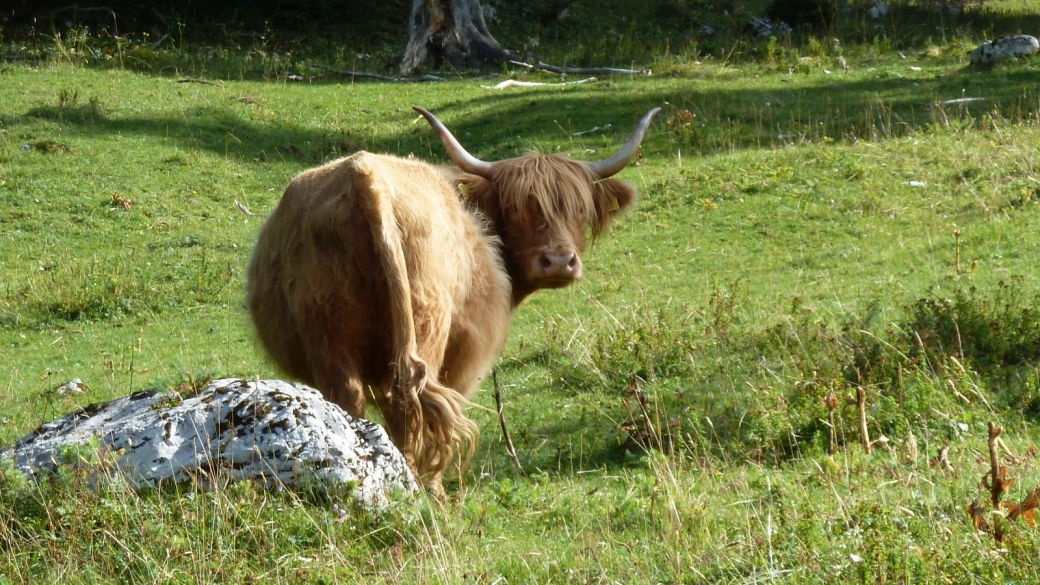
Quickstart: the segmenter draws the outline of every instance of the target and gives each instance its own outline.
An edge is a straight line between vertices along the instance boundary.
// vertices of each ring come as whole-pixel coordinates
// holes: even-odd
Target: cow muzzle
[[[581,259],[574,249],[546,249],[536,256],[531,266],[533,276],[547,287],[562,287],[574,281],[581,279],[583,270]]]

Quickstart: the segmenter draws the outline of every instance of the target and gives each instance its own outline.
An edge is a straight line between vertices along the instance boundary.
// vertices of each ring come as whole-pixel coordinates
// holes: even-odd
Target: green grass
[[[104,482],[95,490],[75,465],[41,487],[24,486],[10,473],[0,478],[0,582],[315,582],[543,583],[556,582],[1035,582],[1038,532],[1018,524],[1001,546],[974,530],[963,508],[984,494],[977,484],[986,467],[986,422],[997,421],[1019,456],[1040,439],[1040,277],[1035,268],[1040,252],[1040,63],[1029,59],[980,71],[968,69],[965,51],[991,30],[1039,18],[1027,4],[1009,2],[977,8],[936,36],[913,24],[919,8],[903,6],[878,37],[855,36],[873,25],[853,19],[838,25],[849,72],[834,65],[837,50],[800,40],[737,46],[731,59],[634,43],[656,75],[563,88],[489,90],[497,80],[457,80],[439,84],[296,83],[258,73],[249,47],[192,64],[185,46],[148,57],[214,84],[185,83],[170,69],[49,54],[45,62],[0,64],[0,356],[0,445],[80,405],[209,375],[278,377],[256,344],[242,305],[244,267],[261,221],[238,212],[235,199],[261,214],[273,208],[287,182],[304,168],[363,149],[445,162],[444,151],[409,108],[419,104],[437,113],[472,152],[488,159],[516,156],[531,148],[590,159],[609,155],[648,108],[664,107],[642,147],[643,161],[620,175],[640,187],[641,201],[585,255],[586,280],[573,288],[536,294],[519,309],[498,367],[509,425],[525,472],[510,467],[495,418],[471,408],[484,434],[477,457],[442,505],[417,497],[381,514],[332,510],[345,503],[314,494],[267,492],[248,484],[132,492]],[[868,389],[870,433],[890,440],[869,456],[860,447],[853,408],[839,408],[836,427],[841,450],[829,457],[824,395],[833,388],[844,398],[858,386]],[[636,376],[670,456],[647,452],[627,435],[636,401],[626,390]],[[1009,471],[1018,480],[1007,499],[1019,501],[1040,479],[1035,456],[1027,455]],[[57,396],[49,390],[78,376],[89,386],[85,396]],[[927,464],[946,444],[953,472]],[[961,96],[987,98],[967,105],[941,105]],[[571,136],[610,122],[610,131]],[[475,401],[491,407],[489,391]]]

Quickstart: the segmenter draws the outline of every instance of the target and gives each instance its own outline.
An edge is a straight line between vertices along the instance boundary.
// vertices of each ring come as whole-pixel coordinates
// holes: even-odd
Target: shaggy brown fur
[[[503,259],[511,280],[514,307],[537,289],[565,286],[573,280],[566,279],[540,278],[537,270],[532,268],[544,250],[571,249],[580,257],[586,246],[586,229],[594,239],[604,231],[612,218],[631,205],[636,200],[636,191],[628,183],[615,179],[595,180],[584,164],[556,155],[535,154],[495,163],[496,172],[491,180],[462,173],[455,180],[471,208],[479,211],[492,220],[494,233],[504,241]]]
[[[586,230],[599,235],[612,217],[633,202],[636,191],[625,183],[611,179],[595,181],[583,165],[561,157],[536,155],[497,163],[491,180],[410,160],[364,152],[303,172],[290,185],[262,230],[248,268],[247,303],[261,341],[277,364],[290,375],[316,387],[353,416],[362,416],[367,396],[381,410],[391,437],[426,484],[437,494],[443,474],[457,456],[464,464],[476,443],[477,428],[460,410],[503,348],[512,311],[525,297],[540,288],[563,286],[580,277],[580,254],[586,246]],[[569,278],[545,272],[545,252],[573,253],[578,271]]]

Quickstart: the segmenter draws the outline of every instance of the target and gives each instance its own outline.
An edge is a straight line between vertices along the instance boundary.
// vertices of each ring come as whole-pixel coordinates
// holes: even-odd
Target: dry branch
[[[368,78],[388,82],[414,82],[437,81],[443,81],[443,78],[431,75],[426,75],[415,77],[393,77],[379,74],[349,70],[338,70],[322,65],[314,65],[315,68],[341,75],[353,78]]]
[[[555,66],[540,62],[534,65],[519,61],[511,60],[510,64],[530,70],[541,70],[555,73],[568,74],[609,75],[653,75],[650,69],[637,70],[614,68],[586,68],[564,67]]]
[[[576,136],[575,137],[602,131],[610,129],[613,126],[609,123],[607,123],[603,126],[596,126],[589,130],[576,132],[572,133],[572,136]]]
[[[568,85],[582,84],[599,81],[594,77],[584,79],[575,81],[556,83],[530,82],[514,80],[507,80],[493,86],[481,86],[487,89],[504,89],[510,87],[525,87],[552,86],[556,87]]]
[[[234,203],[237,209],[247,216],[250,217],[267,217],[267,214],[258,214],[250,211],[246,206],[242,204],[236,199]]]
[[[494,395],[496,403],[496,407],[499,420],[506,443],[506,447],[512,461],[519,471],[524,471],[519,460],[513,443],[509,434],[504,416],[503,406],[501,401],[500,390],[497,375],[497,370],[492,371],[494,387]]]
[[[869,432],[867,424],[866,409],[866,390],[862,386],[857,388],[856,403],[858,412],[860,436],[863,447],[868,455],[872,453],[872,444],[869,437]]]
[[[152,48],[153,51],[158,49],[162,43],[166,41],[169,37],[169,35],[165,33],[157,42],[153,43]]]
[[[982,483],[990,492],[991,502],[994,509],[1000,509],[1000,499],[1003,493],[1008,490],[1013,483],[1015,479],[1007,477],[1007,468],[999,465],[998,446],[999,437],[1003,429],[990,421],[989,426],[989,439],[988,443],[990,460],[990,471],[983,478]]]
[[[64,12],[72,11],[77,12],[105,12],[115,17],[115,13],[111,8],[102,6],[96,7],[81,7],[77,5],[73,5],[49,11],[49,16],[55,16]]]
[[[832,455],[837,452],[837,441],[835,423],[835,416],[834,411],[838,404],[838,398],[832,388],[824,398],[824,404],[828,411],[828,425],[829,429],[828,436],[828,454]]]
[[[222,84],[201,79],[193,78],[183,78],[177,80],[177,83],[195,83],[214,86],[223,88],[224,86]]]

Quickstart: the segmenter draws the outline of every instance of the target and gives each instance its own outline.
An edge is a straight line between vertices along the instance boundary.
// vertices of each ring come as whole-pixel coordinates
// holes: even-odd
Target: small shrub
[[[30,144],[31,147],[37,151],[44,154],[60,154],[73,152],[72,147],[66,144],[51,140],[40,140]]]
[[[0,459],[0,494],[9,494],[13,493],[17,490],[23,489],[27,484],[27,480],[24,474],[15,467],[13,460],[9,459]]]
[[[626,380],[633,375],[650,380],[658,375],[681,375],[691,362],[692,355],[697,349],[695,338],[699,337],[698,316],[692,309],[674,312],[657,309],[642,311],[631,320],[612,330],[594,337],[591,355],[593,363],[610,379]]]
[[[1024,365],[1040,361],[1040,313],[1035,298],[1032,305],[1024,298],[1022,283],[1001,281],[990,294],[982,293],[974,287],[954,290],[951,297],[941,298],[934,291],[930,297],[922,298],[911,306],[907,335],[914,336],[918,353],[934,361],[948,355],[970,358],[972,362],[985,369],[999,368],[1004,365]]]

